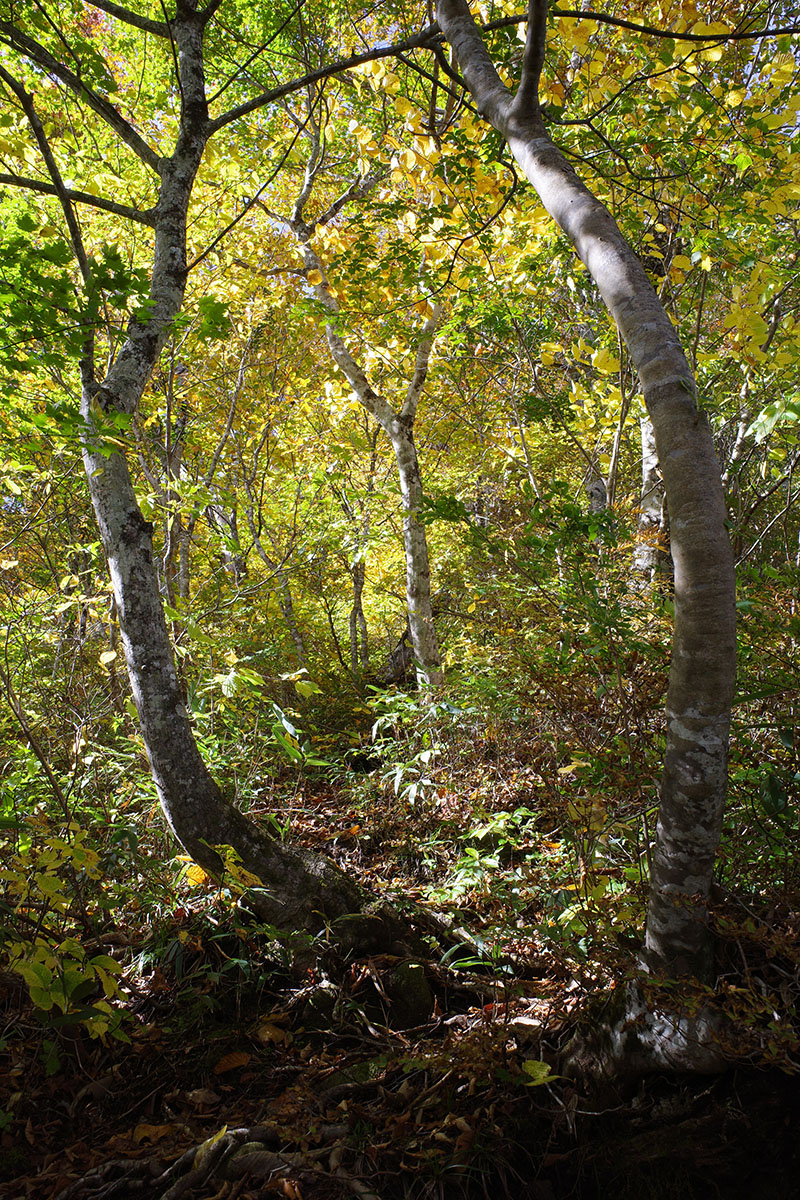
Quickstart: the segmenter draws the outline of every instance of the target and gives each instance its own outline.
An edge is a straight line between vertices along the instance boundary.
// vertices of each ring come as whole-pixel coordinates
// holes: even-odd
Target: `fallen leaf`
[[[133,1134],[133,1140],[136,1144],[140,1144],[144,1141],[149,1141],[152,1143],[162,1140],[175,1132],[176,1127],[172,1124],[158,1125],[140,1124],[135,1127]]]
[[[186,1098],[190,1103],[196,1107],[215,1105],[221,1102],[221,1097],[209,1088],[199,1088],[191,1091],[186,1094]]]
[[[224,1056],[217,1063],[213,1069],[215,1075],[220,1075],[247,1065],[251,1060],[252,1056],[248,1053],[243,1051],[237,1051]]]
[[[256,1031],[256,1035],[259,1041],[263,1044],[279,1044],[284,1043],[289,1044],[292,1039],[291,1034],[286,1030],[282,1029],[268,1021],[264,1021],[258,1027]]]

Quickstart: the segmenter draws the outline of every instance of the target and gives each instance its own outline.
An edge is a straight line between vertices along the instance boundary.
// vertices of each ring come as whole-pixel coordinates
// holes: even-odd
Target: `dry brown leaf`
[[[265,1045],[270,1044],[280,1044],[284,1043],[289,1044],[292,1039],[291,1035],[288,1031],[281,1028],[269,1021],[263,1021],[259,1025],[256,1031],[256,1036],[261,1043]]]
[[[222,1098],[216,1093],[208,1088],[199,1088],[186,1093],[186,1098],[189,1103],[196,1107],[215,1105],[219,1103]]]
[[[220,1075],[232,1071],[249,1064],[252,1056],[248,1053],[243,1051],[237,1051],[224,1056],[217,1063],[213,1069],[215,1075]]]
[[[140,1124],[135,1127],[132,1137],[135,1143],[140,1144],[144,1141],[149,1141],[152,1143],[162,1140],[175,1132],[176,1126],[172,1124],[158,1125]]]

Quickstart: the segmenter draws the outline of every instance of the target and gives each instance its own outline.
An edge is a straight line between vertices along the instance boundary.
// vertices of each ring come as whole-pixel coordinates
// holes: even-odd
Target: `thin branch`
[[[28,121],[52,181],[54,191],[60,202],[68,229],[73,248],[84,282],[88,280],[90,274],[88,261],[79,224],[71,201],[68,195],[51,147],[34,105],[33,98],[18,80],[0,66],[0,78],[17,97]]]
[[[299,0],[295,7],[281,24],[262,45],[258,46],[248,58],[233,73],[228,79],[208,100],[209,106],[219,99],[241,74],[245,72],[252,62],[260,56],[280,35],[303,6],[306,0]]]
[[[12,685],[9,671],[7,641],[5,651],[6,671],[0,665],[0,681],[4,688],[9,707],[33,752],[40,764],[51,788],[68,821],[72,817],[67,799],[40,743],[28,721],[25,713]]]
[[[729,33],[699,34],[666,30],[652,26],[639,24],[631,21],[591,10],[580,10],[552,8],[552,15],[580,21],[593,21],[599,24],[607,24],[662,39],[676,41],[687,41],[701,43],[723,43],[731,41],[756,40],[765,37],[784,36],[800,32],[800,24],[755,30],[734,30]],[[520,24],[528,19],[528,13],[521,13],[495,20],[478,27],[484,32],[490,32]]]
[[[279,99],[309,87],[330,77],[355,68],[365,63],[400,54],[416,48],[428,48],[442,37],[437,24],[431,24],[413,36],[396,43],[349,56],[281,85],[250,100],[221,115],[210,122],[210,134],[243,117]]]
[[[438,326],[442,315],[442,307],[437,301],[433,306],[433,310],[423,326],[416,356],[414,373],[408,385],[406,398],[399,415],[409,423],[414,422],[420,397],[429,371],[430,359]]]
[[[255,205],[261,206],[260,197],[265,190],[278,176],[305,126],[303,123],[295,132],[290,143],[284,152],[267,180],[261,185],[256,193],[246,203],[242,210],[212,241],[187,267],[187,275],[208,256],[219,243],[225,239]]]
[[[203,25],[207,24],[209,20],[213,17],[221,6],[224,0],[210,0],[206,7],[200,11],[199,15],[201,18]],[[305,0],[301,0],[301,6],[304,1]]]
[[[457,102],[462,102],[473,112],[477,112],[473,104],[465,99],[463,80],[454,72],[450,73],[451,77],[458,82],[460,90],[458,92],[447,86],[432,73],[423,68],[403,54],[398,53],[396,57],[409,69],[433,84],[435,89],[443,91],[449,97]],[[440,57],[442,52],[440,47],[434,47],[434,53],[438,66],[441,67]]]
[[[137,156],[156,173],[160,175],[161,158],[112,104],[101,96],[76,74],[57,59],[34,39],[25,34],[8,21],[0,20],[0,33],[10,48],[20,53],[48,73],[61,80],[79,99],[84,100],[103,121],[112,128]]]
[[[351,184],[330,206],[327,210],[316,219],[315,226],[326,225],[334,219],[350,201],[365,199],[374,188],[385,176],[385,170],[371,170]]]
[[[155,222],[153,210],[142,210],[84,192],[64,187],[64,193],[70,202],[82,204],[115,214],[153,229]],[[0,186],[13,186],[45,195],[60,196],[54,184],[44,181],[17,175],[0,173]]]

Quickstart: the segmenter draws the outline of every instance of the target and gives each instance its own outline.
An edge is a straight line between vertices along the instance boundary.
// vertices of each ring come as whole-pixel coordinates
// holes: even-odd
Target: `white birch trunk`
[[[661,538],[665,498],[664,487],[660,472],[654,429],[649,415],[645,414],[640,418],[641,442],[641,488],[638,508],[636,544],[633,557],[633,571],[643,581],[652,581],[658,569],[661,556],[667,551],[661,544]]]
[[[546,7],[532,0],[522,82],[514,97],[500,80],[464,0],[438,0],[437,19],[481,114],[500,132],[549,213],[570,240],[592,276],[628,347],[653,424],[669,506],[675,577],[675,623],[667,707],[668,734],[646,930],[646,966],[672,977],[710,978],[712,969],[707,907],[726,794],[728,736],[735,675],[734,573],[719,471],[708,423],[696,407],[694,378],[671,323],[638,260],[604,205],[589,191],[544,130],[538,102],[538,84],[543,61]]]
[[[402,501],[408,620],[419,685],[424,692],[442,685],[443,677],[431,601],[430,568],[425,528],[418,518],[422,497],[421,479],[413,432],[418,403],[427,377],[431,353],[441,314],[439,306],[435,305],[423,328],[417,351],[414,373],[408,385],[404,404],[398,411],[372,388],[363,370],[351,353],[333,321],[326,324],[326,336],[333,359],[348,380],[364,409],[377,420],[390,440],[397,463]],[[316,149],[306,173],[306,182],[290,223],[302,251],[306,270],[320,276],[314,287],[315,295],[332,316],[339,317],[339,305],[328,284],[323,264],[309,242],[316,225],[309,225],[303,218],[303,209],[311,192],[316,166]]]

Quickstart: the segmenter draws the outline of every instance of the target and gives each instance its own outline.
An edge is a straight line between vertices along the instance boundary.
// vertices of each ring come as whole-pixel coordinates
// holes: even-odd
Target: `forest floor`
[[[294,1200],[503,1197],[526,1200],[724,1197],[773,1200],[794,1196],[800,1172],[800,1081],[786,1056],[777,1067],[756,1061],[710,1078],[654,1076],[613,1083],[583,1082],[558,1076],[558,1056],[590,1011],[599,1019],[630,967],[630,952],[611,937],[605,952],[581,958],[569,944],[546,943],[519,920],[495,955],[431,948],[430,958],[411,965],[387,954],[345,961],[322,943],[290,956],[271,932],[248,925],[229,894],[185,883],[171,904],[130,903],[98,941],[126,962],[122,993],[127,1041],[91,1039],[81,1024],[42,1025],[15,976],[0,976],[0,1115],[0,1195],[11,1200],[83,1200],[141,1196],[161,1200],[240,1200],[272,1194]],[[436,869],[436,856],[412,853],[430,836],[383,789],[371,788],[367,823],[363,782],[308,777],[295,791],[293,829],[305,843],[327,851],[374,889],[424,900],[421,875]],[[491,888],[482,898],[465,891],[459,914],[469,929],[498,930]],[[499,876],[520,846],[497,846]]]

